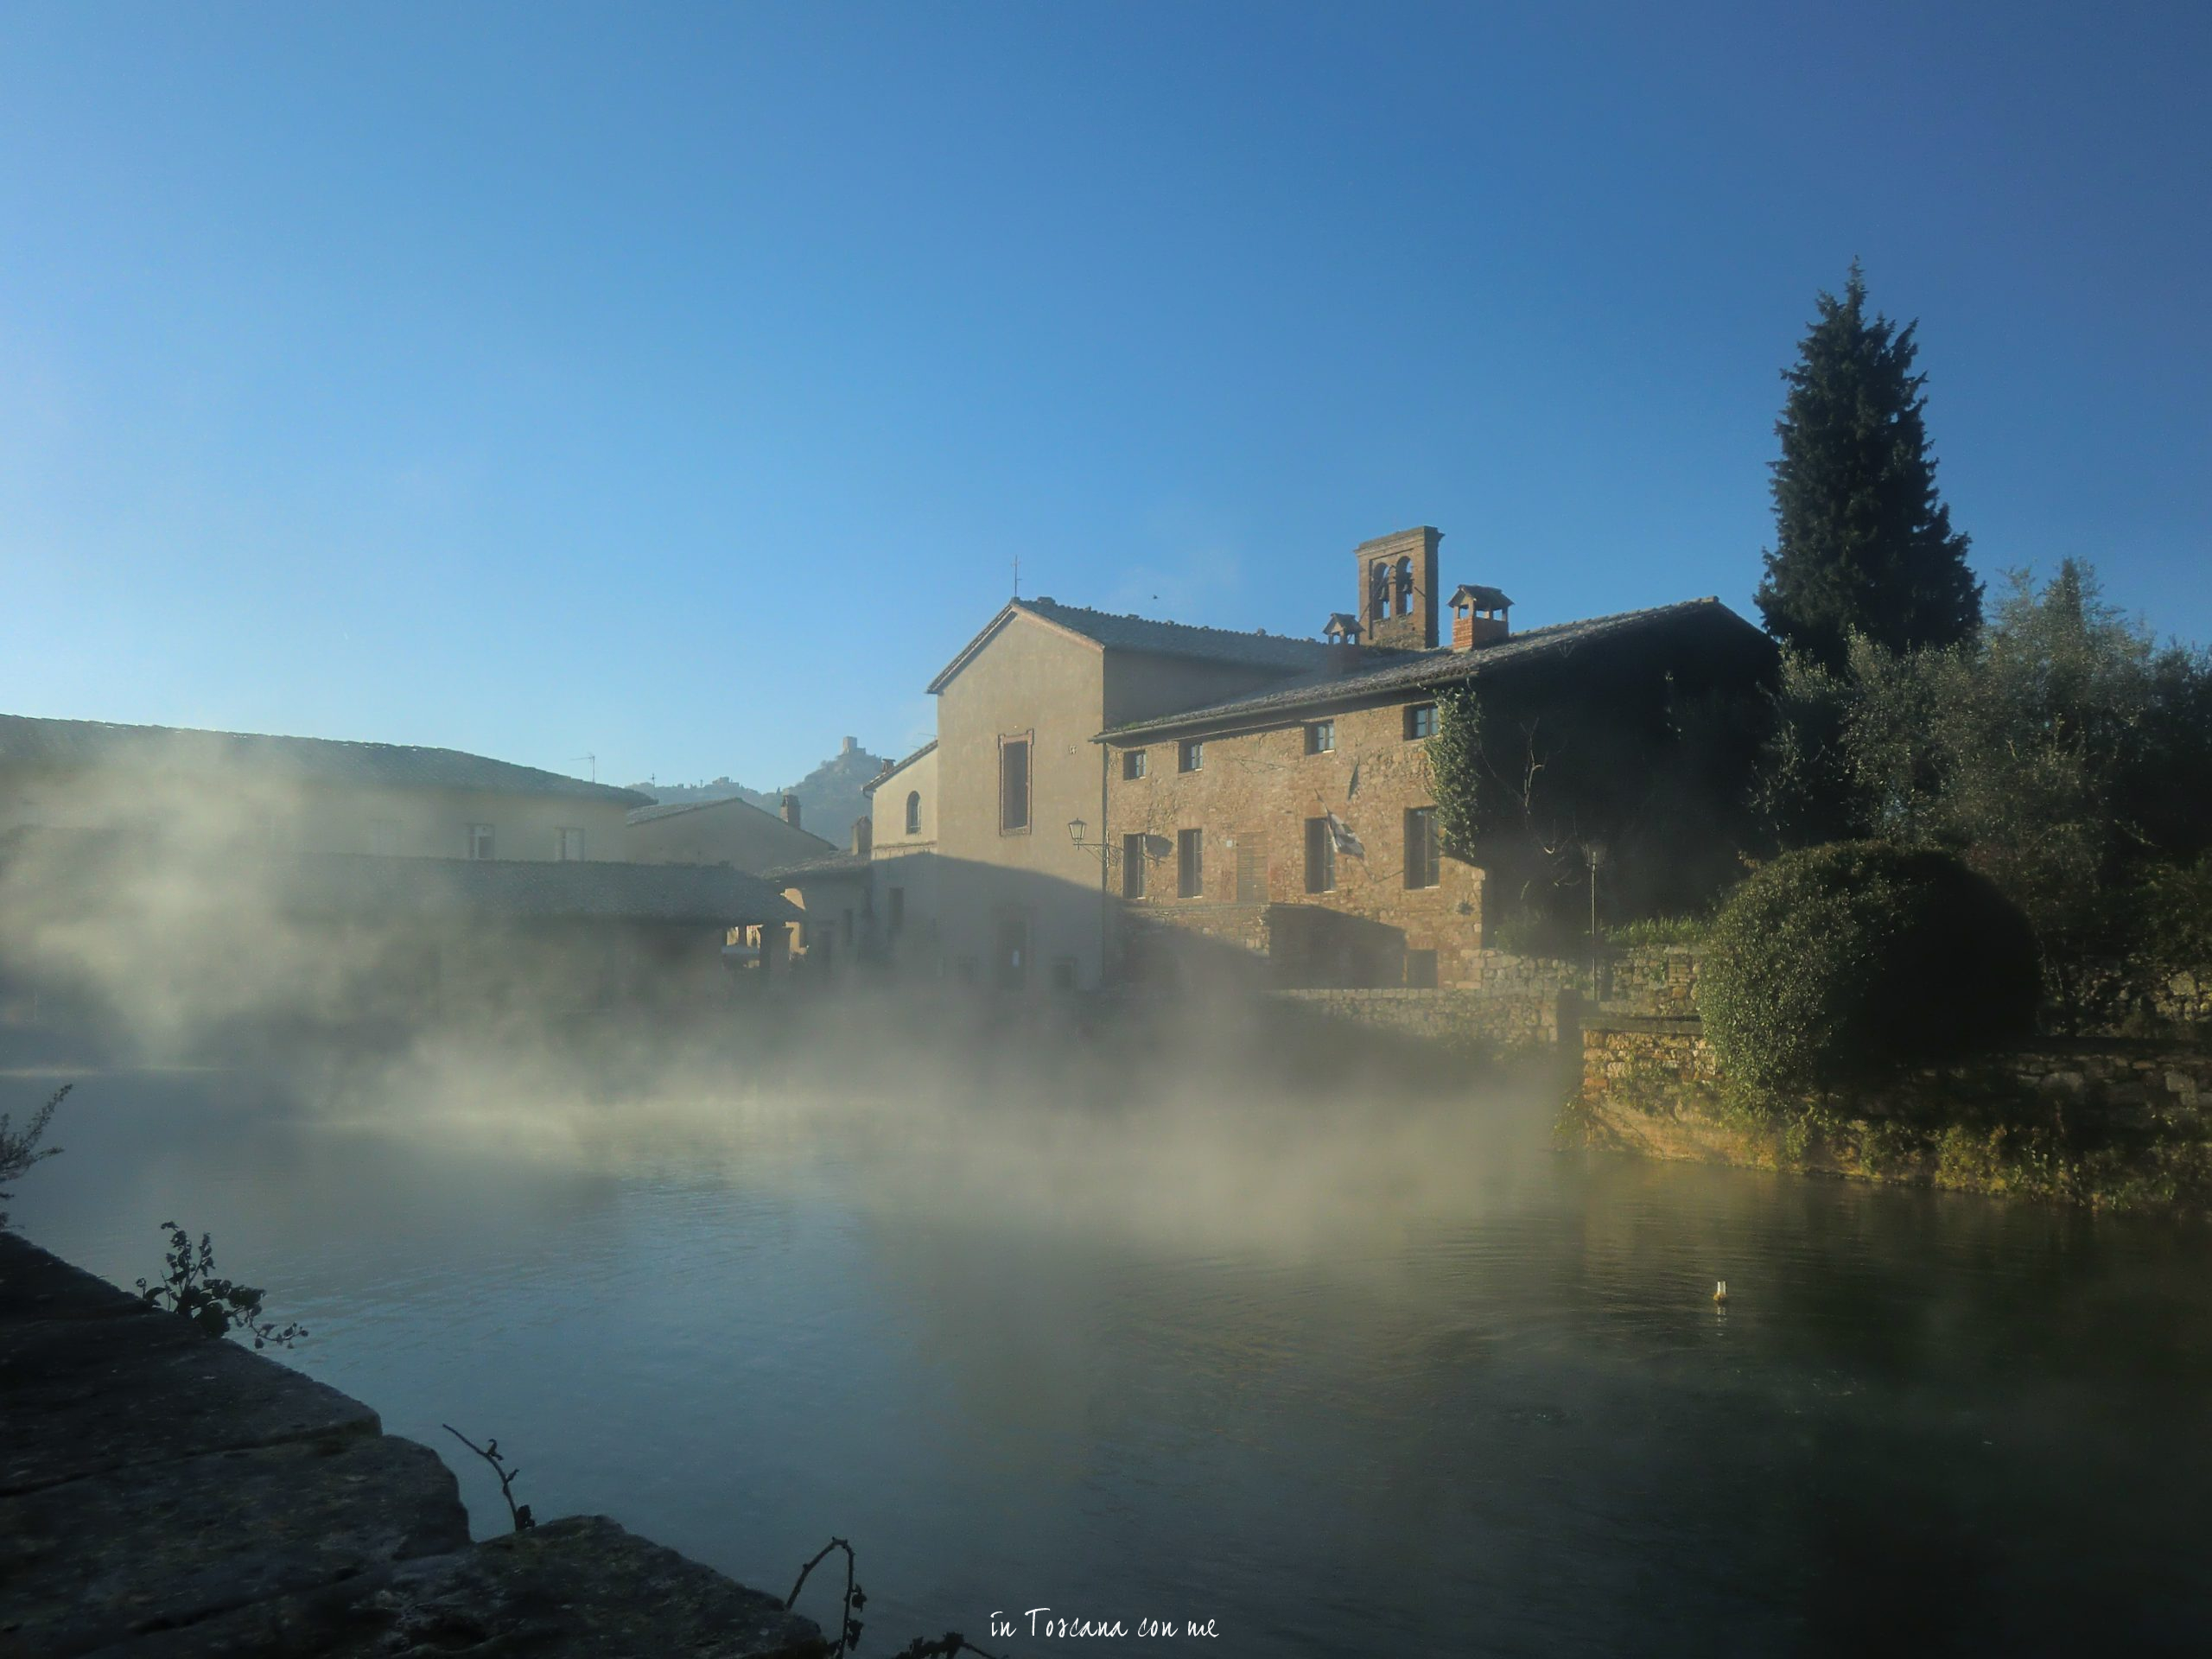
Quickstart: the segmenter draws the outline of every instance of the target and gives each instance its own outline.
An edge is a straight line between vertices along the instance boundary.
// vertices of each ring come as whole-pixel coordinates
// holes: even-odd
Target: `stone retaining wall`
[[[376,1414],[356,1400],[160,1311],[10,1234],[0,1233],[0,1651],[13,1655],[104,1655],[114,1659],[268,1659],[308,1653],[345,1659],[428,1659],[433,1655],[525,1652],[540,1659],[679,1653],[707,1659],[795,1659],[823,1652],[817,1627],[759,1593],[598,1516],[573,1517],[472,1546],[455,1478],[430,1448],[382,1433]]]
[[[1917,1070],[1885,1086],[1753,1111],[1729,1101],[1714,1054],[1695,1018],[1632,1017],[1598,1012],[1583,1023],[1580,1088],[1561,1121],[1567,1141],[1660,1158],[1714,1161],[1993,1192],[2018,1192],[2092,1204],[2171,1204],[2212,1210],[2212,1052],[2189,1045],[2099,1041],[2044,1043],[1963,1065]]]
[[[1559,1042],[1564,1007],[1568,1027],[1573,1021],[1572,995],[1539,990],[1386,989],[1382,990],[1292,990],[1269,994],[1275,1002],[1313,1007],[1332,1017],[1370,1028],[1446,1043],[1471,1043],[1506,1048],[1526,1048]]]

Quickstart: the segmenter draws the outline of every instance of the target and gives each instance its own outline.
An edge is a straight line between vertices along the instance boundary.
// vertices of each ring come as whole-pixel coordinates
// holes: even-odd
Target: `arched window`
[[[1383,619],[1389,614],[1390,577],[1388,560],[1378,560],[1370,566],[1368,619],[1370,622]]]
[[[921,826],[921,798],[918,791],[910,791],[906,803],[906,833],[910,836],[920,834]]]
[[[1396,569],[1397,615],[1403,616],[1412,614],[1414,596],[1414,580],[1413,563],[1408,556],[1398,561]]]

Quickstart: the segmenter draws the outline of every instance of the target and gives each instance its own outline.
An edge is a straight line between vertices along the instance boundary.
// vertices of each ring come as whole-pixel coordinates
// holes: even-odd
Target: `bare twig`
[[[866,1595],[854,1580],[856,1564],[849,1541],[834,1536],[817,1554],[801,1567],[792,1591],[784,1605],[787,1611],[792,1607],[814,1569],[833,1552],[842,1550],[847,1560],[846,1580],[839,1633],[830,1651],[833,1656],[845,1655],[850,1647],[857,1644],[863,1625],[851,1615],[857,1610],[865,1607]]]
[[[517,1505],[512,1495],[512,1484],[519,1475],[519,1468],[508,1470],[494,1437],[486,1446],[479,1446],[451,1425],[444,1424],[446,1430],[490,1465],[499,1481],[502,1496],[510,1510],[514,1531],[518,1533],[531,1529],[535,1524],[529,1504]]]

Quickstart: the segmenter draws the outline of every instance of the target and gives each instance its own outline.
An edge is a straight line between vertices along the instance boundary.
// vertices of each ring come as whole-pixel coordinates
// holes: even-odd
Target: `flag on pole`
[[[1338,853],[1364,860],[1364,849],[1357,837],[1333,811],[1327,811],[1326,818],[1332,843]]]

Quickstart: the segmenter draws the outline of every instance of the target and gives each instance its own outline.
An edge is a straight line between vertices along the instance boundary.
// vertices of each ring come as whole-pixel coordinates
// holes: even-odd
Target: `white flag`
[[[1344,823],[1332,811],[1328,811],[1326,817],[1332,843],[1338,852],[1364,860],[1364,849],[1359,840]]]

